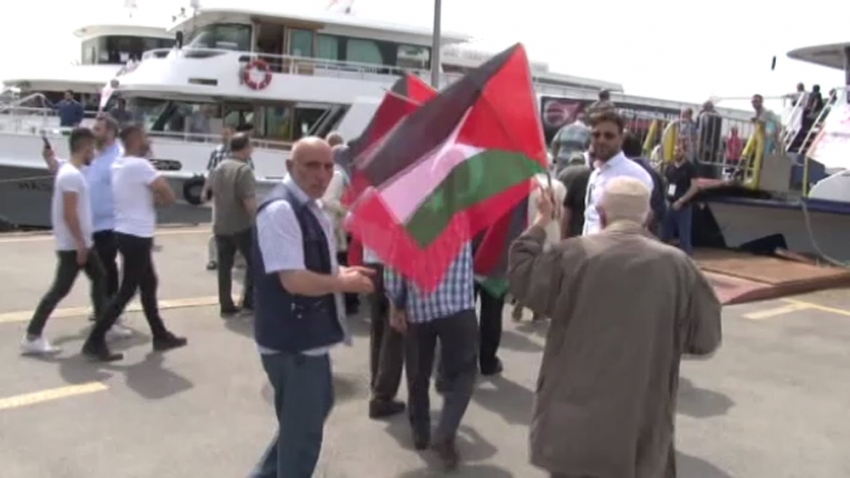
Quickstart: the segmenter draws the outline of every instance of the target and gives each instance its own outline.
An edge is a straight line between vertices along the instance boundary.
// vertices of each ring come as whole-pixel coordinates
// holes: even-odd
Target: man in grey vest
[[[255,292],[255,335],[264,368],[274,389],[274,401],[279,430],[252,474],[251,478],[312,478],[321,449],[324,423],[333,405],[333,391],[329,350],[342,342],[350,344],[341,293],[371,293],[374,288],[370,269],[358,267],[341,267],[337,264],[335,238],[330,221],[318,203],[333,177],[334,165],[331,148],[323,139],[308,137],[296,142],[286,165],[289,174],[258,207],[252,260]]]

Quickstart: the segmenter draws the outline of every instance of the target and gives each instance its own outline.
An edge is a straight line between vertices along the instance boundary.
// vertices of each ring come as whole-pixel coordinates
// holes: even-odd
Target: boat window
[[[313,57],[313,32],[308,30],[290,29],[289,54],[293,56],[308,57]]]
[[[336,61],[339,60],[339,43],[340,39],[336,36],[319,34],[317,44],[318,42],[317,58]]]
[[[293,136],[292,131],[292,108],[287,106],[268,106],[259,108],[260,117],[262,119],[260,124],[254,124],[257,131],[257,136],[272,139],[287,141],[291,140]]]
[[[84,64],[122,64],[130,60],[140,60],[144,52],[156,49],[170,48],[176,43],[174,39],[167,38],[132,36],[105,36],[87,40],[82,43],[83,53],[82,59]]]
[[[229,50],[238,51],[251,51],[251,28],[249,25],[237,24],[214,24],[199,28],[193,33],[192,38],[188,44],[188,48]]]
[[[359,63],[380,64],[385,64],[381,50],[377,44],[372,40],[358,39],[348,39],[347,44],[346,61]]]
[[[397,60],[397,66],[404,68],[411,68],[421,70],[426,70],[430,68],[430,49],[424,46],[404,45],[398,45]]]
[[[97,40],[88,40],[81,43],[82,53],[81,59],[83,64],[88,65],[95,64],[97,61]]]
[[[223,126],[236,129],[239,125],[249,123],[254,124],[254,109],[252,105],[248,104],[225,104],[223,107]]]

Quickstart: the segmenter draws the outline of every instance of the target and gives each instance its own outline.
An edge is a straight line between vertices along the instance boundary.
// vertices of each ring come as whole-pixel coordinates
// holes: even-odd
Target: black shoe
[[[216,270],[217,268],[217,262],[215,261],[209,261],[206,266],[206,270],[211,271]]]
[[[438,378],[435,382],[435,390],[438,394],[442,395],[446,392],[447,388],[446,384],[445,384],[444,380]]]
[[[491,364],[486,366],[481,364],[480,368],[480,372],[482,376],[490,376],[497,375],[503,372],[503,367],[502,363],[498,358]]]
[[[445,472],[453,471],[458,468],[459,460],[459,454],[454,439],[446,440],[433,443],[431,447],[443,464]]]
[[[221,308],[220,311],[220,317],[225,318],[225,319],[232,318],[239,314],[240,313],[240,309],[236,307],[227,307],[225,308]]]
[[[153,350],[155,351],[162,352],[186,346],[188,342],[186,338],[177,336],[170,332],[166,332],[162,335],[153,338]]]
[[[123,354],[111,352],[105,343],[97,345],[87,341],[82,348],[82,354],[90,360],[105,363],[117,361],[123,359]]]
[[[402,401],[392,400],[388,401],[382,400],[372,399],[369,404],[369,417],[372,419],[378,419],[385,418],[399,414],[405,410],[405,405]]]
[[[430,441],[430,431],[427,429],[420,429],[414,428],[412,434],[413,444],[415,449],[420,451],[428,449],[431,444]]]

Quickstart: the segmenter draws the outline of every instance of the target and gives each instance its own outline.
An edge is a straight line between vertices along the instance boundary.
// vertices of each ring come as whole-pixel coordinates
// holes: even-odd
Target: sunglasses
[[[601,137],[607,140],[611,140],[615,138],[616,136],[615,134],[610,132],[605,132],[596,131],[592,132],[592,138],[598,139]]]

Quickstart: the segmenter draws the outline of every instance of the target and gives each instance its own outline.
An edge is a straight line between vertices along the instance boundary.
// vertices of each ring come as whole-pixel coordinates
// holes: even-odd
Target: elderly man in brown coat
[[[609,181],[598,206],[603,229],[599,234],[568,239],[544,251],[545,226],[557,216],[556,206],[548,194],[540,194],[537,220],[511,247],[509,269],[510,292],[530,309],[552,318],[537,384],[530,436],[531,462],[557,478],[675,478],[674,420],[680,358],[683,354],[708,355],[717,349],[721,340],[721,306],[709,284],[694,262],[681,252],[650,237],[643,226],[650,209],[650,190],[637,179],[622,177]]]

